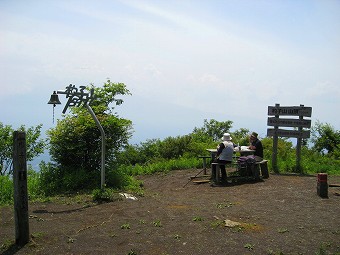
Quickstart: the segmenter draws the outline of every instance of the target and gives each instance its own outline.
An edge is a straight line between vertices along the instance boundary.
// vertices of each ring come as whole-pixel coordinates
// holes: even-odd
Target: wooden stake
[[[25,132],[15,131],[13,135],[13,171],[14,193],[14,212],[15,224],[16,244],[22,246],[29,242],[29,228],[28,205],[27,178],[26,138]]]

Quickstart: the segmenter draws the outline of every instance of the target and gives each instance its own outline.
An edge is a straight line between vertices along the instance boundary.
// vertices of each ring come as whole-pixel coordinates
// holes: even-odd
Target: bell
[[[53,104],[55,106],[57,104],[61,104],[61,102],[60,102],[57,94],[55,90],[51,96],[50,100],[49,100],[48,104]]]

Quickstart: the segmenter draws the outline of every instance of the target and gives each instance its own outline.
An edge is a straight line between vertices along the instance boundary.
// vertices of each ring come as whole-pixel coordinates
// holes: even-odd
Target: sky
[[[334,0],[135,0],[102,0],[98,1],[82,0],[0,0],[0,122],[16,128],[23,124],[28,127],[43,124],[43,133],[57,124],[53,119],[52,106],[47,104],[53,90],[63,89],[70,84],[81,86],[92,84],[99,87],[109,78],[113,82],[123,82],[133,95],[124,97],[124,103],[115,109],[120,117],[130,119],[133,123],[134,132],[130,143],[135,144],[151,139],[190,134],[195,127],[203,127],[204,120],[233,121],[232,132],[242,127],[259,133],[260,137],[265,137],[267,132],[268,105],[295,106],[304,105],[312,108],[312,125],[317,121],[331,124],[336,130],[340,130],[340,17],[340,0]],[[63,105],[55,107],[55,119],[62,119]],[[64,105],[67,99],[60,94],[60,100]]]

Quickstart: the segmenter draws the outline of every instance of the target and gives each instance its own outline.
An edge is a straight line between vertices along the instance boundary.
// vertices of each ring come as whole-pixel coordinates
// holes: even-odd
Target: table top
[[[252,150],[247,147],[249,146],[241,146],[240,145],[241,149],[240,151],[238,147],[236,147],[234,148],[234,152],[238,152],[242,153],[245,152],[252,153],[250,152],[255,152],[255,150]],[[217,149],[205,149],[211,153],[217,153]]]

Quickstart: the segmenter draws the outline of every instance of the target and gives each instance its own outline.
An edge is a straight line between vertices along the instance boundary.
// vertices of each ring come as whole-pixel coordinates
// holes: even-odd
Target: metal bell
[[[50,100],[49,100],[48,104],[53,104],[55,106],[57,104],[61,104],[61,103],[56,92],[55,90],[51,96]]]

